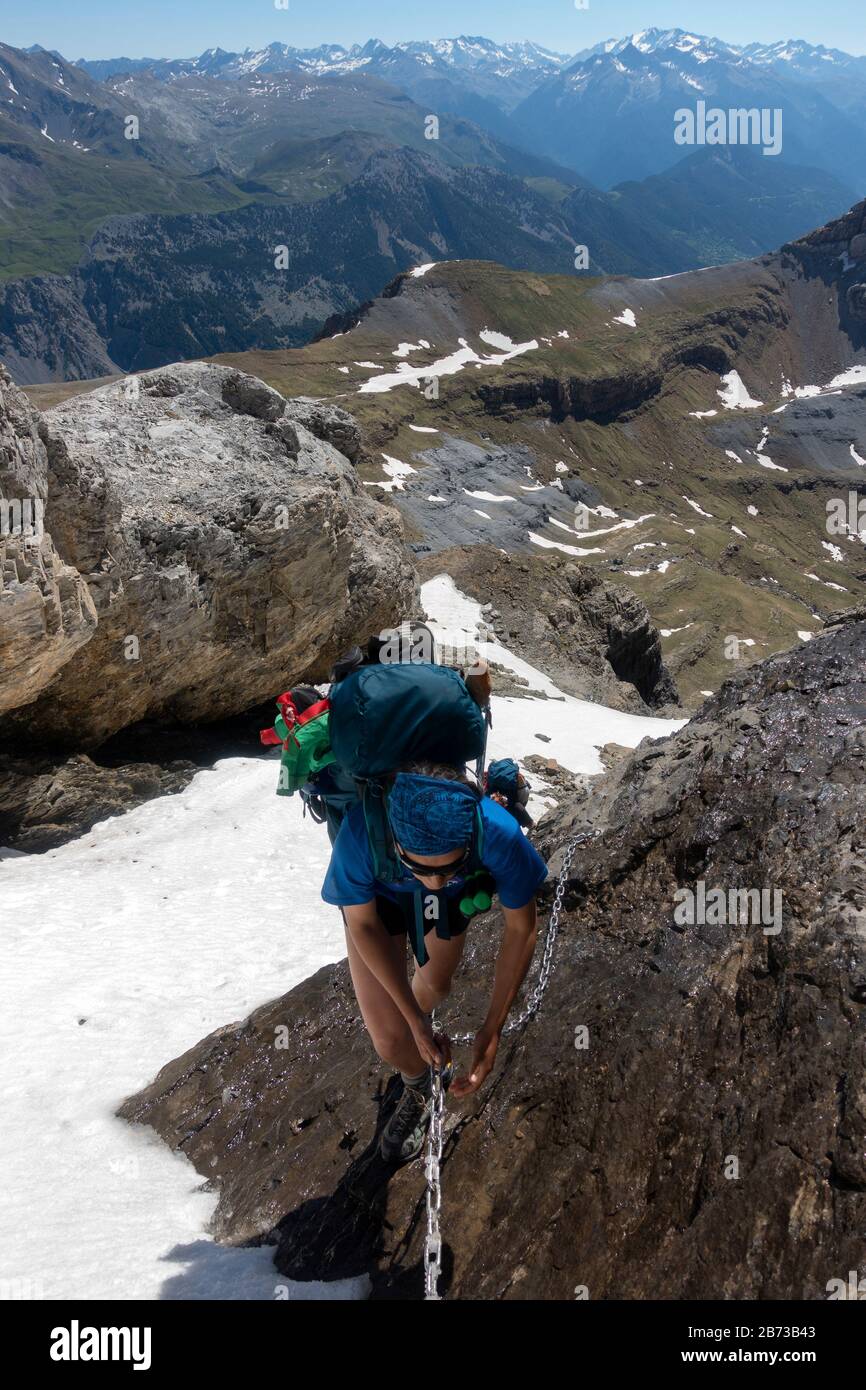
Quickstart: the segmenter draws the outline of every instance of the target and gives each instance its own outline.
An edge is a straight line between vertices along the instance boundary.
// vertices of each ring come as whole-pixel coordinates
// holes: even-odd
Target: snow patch
[[[683,495],[683,498],[694,511],[705,518],[712,519],[713,515],[703,510],[697,502]]]
[[[186,789],[102,822],[81,838],[48,853],[3,859],[2,874],[4,966],[0,976],[0,1066],[5,1115],[0,1140],[5,1199],[15,1201],[17,1219],[5,1222],[4,1267],[42,1282],[46,1299],[126,1300],[207,1299],[273,1301],[277,1285],[286,1285],[292,1299],[363,1298],[370,1292],[366,1276],[334,1283],[297,1283],[280,1275],[273,1265],[273,1247],[239,1249],[217,1245],[207,1230],[217,1204],[190,1163],[147,1130],[120,1121],[114,1113],[123,1099],[149,1083],[161,1067],[231,1020],[240,1019],[346,954],[341,915],[320,900],[321,885],[330,855],[328,837],[306,817],[300,799],[277,798],[278,759],[232,759],[199,773]],[[282,845],[282,870],[291,880],[290,907],[262,868],[262,845]],[[46,1181],[45,1153],[51,1153],[50,1181]]]
[[[533,544],[545,549],[554,549],[573,556],[583,556],[606,553],[603,548],[580,548],[564,543],[557,542],[541,536],[533,532],[528,532],[528,538]]]
[[[370,379],[360,386],[359,393],[386,393],[398,386],[407,385],[419,388],[421,382],[457,374],[468,365],[474,364],[480,368],[501,365],[515,357],[539,348],[536,340],[514,346],[500,353],[487,357],[481,356],[461,338],[459,350],[429,365],[421,367],[412,367],[407,363],[401,362],[397,372],[384,374]]]
[[[405,490],[405,479],[418,471],[410,465],[383,453],[384,465],[384,470],[390,481],[365,482],[365,486],[371,487],[376,486],[387,492],[398,490]]]
[[[716,391],[726,409],[753,409],[758,408],[764,403],[751,397],[738,372],[733,370],[721,377],[724,389]]]
[[[544,673],[528,664],[497,643],[477,639],[484,617],[480,604],[460,593],[450,576],[442,574],[422,585],[422,602],[435,637],[444,645],[474,647],[482,658],[495,662],[527,681],[530,687],[548,698],[539,701],[516,697],[492,696],[493,722],[488,748],[489,759],[509,756],[521,759],[540,750],[534,733],[539,729],[549,735],[552,743],[544,748],[571,772],[595,774],[604,771],[598,750],[610,741],[634,748],[645,737],[664,737],[682,726],[686,721],[668,721],[614,711],[563,693]]]

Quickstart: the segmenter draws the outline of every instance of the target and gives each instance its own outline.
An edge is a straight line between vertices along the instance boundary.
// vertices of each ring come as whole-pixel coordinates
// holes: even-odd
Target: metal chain
[[[427,1225],[424,1252],[425,1288],[425,1301],[440,1301],[438,1286],[441,1269],[441,1247],[440,1216],[442,1195],[441,1188],[441,1161],[443,1142],[444,1093],[439,1068],[431,1068],[433,1075],[433,1090],[431,1106],[431,1116],[427,1139],[426,1174],[427,1183],[426,1196]]]
[[[431,1065],[432,1081],[431,1116],[427,1139],[426,1170],[426,1204],[427,1226],[424,1250],[425,1301],[441,1301],[438,1286],[441,1269],[441,1242],[440,1217],[442,1200],[441,1179],[441,1160],[443,1144],[444,1091],[440,1070]],[[596,836],[599,832],[585,832],[574,837],[567,846],[560,871],[548,924],[539,976],[519,1017],[504,1026],[502,1036],[512,1033],[524,1025],[538,1010],[553,968],[553,954],[571,863],[578,848]],[[451,1037],[452,1043],[461,1044],[474,1041],[475,1033],[467,1033]],[[431,1017],[434,1029],[436,1024],[435,1010]]]

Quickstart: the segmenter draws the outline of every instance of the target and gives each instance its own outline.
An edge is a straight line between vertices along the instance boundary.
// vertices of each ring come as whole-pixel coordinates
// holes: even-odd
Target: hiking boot
[[[418,1087],[405,1086],[399,1102],[382,1134],[379,1147],[381,1155],[386,1162],[404,1164],[417,1158],[422,1150],[430,1123],[433,1101],[432,1076],[429,1069],[425,1081]],[[442,1071],[442,1085],[446,1091],[453,1076],[453,1066],[450,1062]]]

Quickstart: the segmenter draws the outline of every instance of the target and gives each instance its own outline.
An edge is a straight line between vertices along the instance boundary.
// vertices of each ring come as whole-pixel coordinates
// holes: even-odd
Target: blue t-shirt
[[[497,803],[486,797],[480,801],[483,836],[482,864],[494,878],[501,903],[506,909],[522,908],[532,899],[548,873],[546,864],[511,815]],[[378,894],[395,901],[397,893],[414,893],[423,887],[408,869],[400,881],[385,884],[374,877],[371,851],[362,806],[355,803],[344,818],[336,839],[321,895],[326,902],[340,907],[368,903]],[[461,876],[442,890],[448,898],[462,894],[465,877]]]

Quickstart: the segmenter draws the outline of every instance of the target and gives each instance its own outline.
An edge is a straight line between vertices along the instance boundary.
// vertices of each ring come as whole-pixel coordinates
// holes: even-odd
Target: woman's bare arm
[[[494,985],[483,1028],[500,1033],[508,1016],[510,1009],[530,966],[537,942],[537,906],[534,898],[521,909],[502,908],[505,929],[495,968]]]
[[[494,985],[486,1017],[474,1039],[472,1059],[468,1072],[458,1076],[452,1084],[452,1094],[460,1100],[476,1091],[493,1069],[503,1026],[531,962],[537,940],[537,909],[534,897],[529,904],[517,910],[502,908],[505,925],[502,942],[495,966]]]

